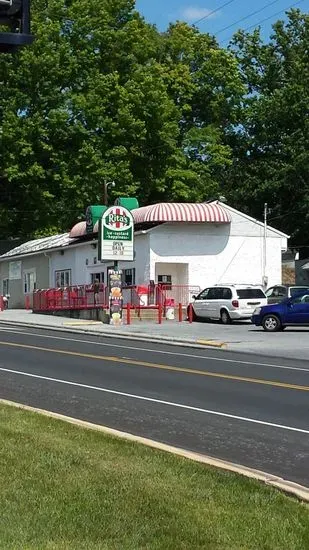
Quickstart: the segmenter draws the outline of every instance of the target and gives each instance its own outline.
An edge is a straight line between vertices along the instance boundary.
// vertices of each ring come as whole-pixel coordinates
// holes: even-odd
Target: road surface
[[[56,412],[138,435],[268,472],[309,487],[309,361],[272,358],[207,349],[193,349],[125,340],[5,326],[0,326],[0,398],[6,399]]]

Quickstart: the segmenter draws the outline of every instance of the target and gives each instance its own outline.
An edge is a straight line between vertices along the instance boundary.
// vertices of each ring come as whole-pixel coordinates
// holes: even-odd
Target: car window
[[[210,300],[217,299],[218,295],[218,288],[210,288],[209,291],[207,298],[208,299]]]
[[[196,298],[196,300],[202,300],[207,299],[209,290],[209,288],[207,288],[203,290]]]
[[[265,294],[267,298],[275,297],[285,297],[287,293],[287,289],[285,287],[281,286],[276,286],[268,289],[265,293]]]
[[[271,297],[274,290],[274,287],[270,287],[272,288],[267,289],[265,293],[266,297]]]
[[[309,303],[309,294],[304,294],[306,293],[302,294],[301,294],[290,299],[290,302],[293,304],[305,303]]]
[[[215,299],[223,299],[224,293],[224,289],[219,287],[218,286],[215,290]]]
[[[276,294],[273,295],[280,297],[285,297],[287,293],[287,289],[285,287],[279,286],[277,287],[276,288]]]
[[[237,295],[239,299],[243,299],[260,298],[265,298],[265,295],[262,289],[256,288],[250,288],[246,289],[237,289]]]
[[[307,289],[303,287],[291,287],[290,290],[290,294],[292,298],[294,295],[303,291],[309,290],[309,289]]]
[[[222,291],[222,298],[227,300],[232,299],[232,292],[230,288],[223,288]]]
[[[307,294],[303,295],[301,295],[293,298],[291,301],[293,304],[302,303],[309,303],[309,295]]]

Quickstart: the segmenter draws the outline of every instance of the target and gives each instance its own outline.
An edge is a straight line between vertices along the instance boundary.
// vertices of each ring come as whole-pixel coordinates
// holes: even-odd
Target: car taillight
[[[239,301],[237,300],[233,300],[232,302],[232,306],[236,308],[240,307],[239,306]]]

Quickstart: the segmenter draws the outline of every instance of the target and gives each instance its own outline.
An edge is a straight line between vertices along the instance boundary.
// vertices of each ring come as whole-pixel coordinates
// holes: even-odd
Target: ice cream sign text
[[[112,206],[105,211],[100,222],[99,235],[99,260],[115,260],[132,261],[134,254],[133,250],[134,232],[134,220],[130,211],[121,206]]]
[[[117,209],[120,213],[120,208],[116,208],[116,213],[110,213],[106,222],[109,226],[113,226],[118,229],[122,227],[129,226],[131,225],[131,221],[130,218],[123,214],[117,213]]]

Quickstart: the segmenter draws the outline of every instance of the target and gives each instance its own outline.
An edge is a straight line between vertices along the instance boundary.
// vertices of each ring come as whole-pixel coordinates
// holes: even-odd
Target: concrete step
[[[140,321],[158,321],[158,309],[131,309],[131,322]],[[167,310],[162,312],[162,319],[165,320],[165,319],[172,320],[167,318],[169,317]],[[178,316],[179,314],[178,309],[175,308],[174,313],[174,319],[178,321]],[[183,321],[186,317],[186,311],[187,310],[183,309]],[[125,310],[124,315],[125,320],[127,314]]]

